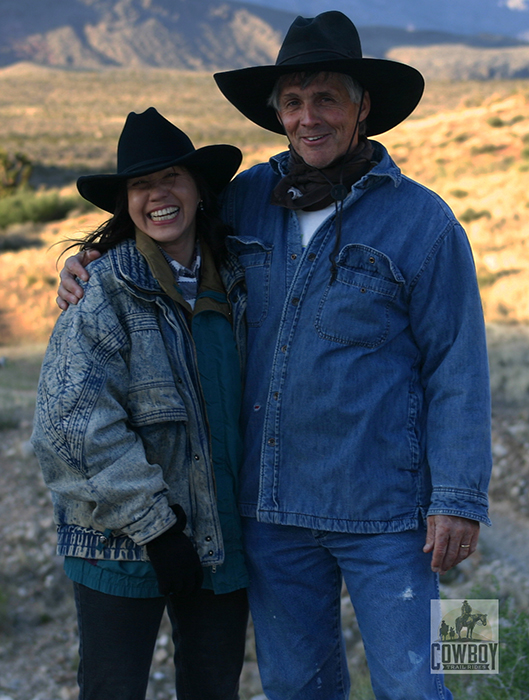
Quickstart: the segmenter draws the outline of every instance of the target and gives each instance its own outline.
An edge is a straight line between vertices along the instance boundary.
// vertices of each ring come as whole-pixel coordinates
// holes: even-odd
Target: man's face
[[[354,149],[358,142],[358,128],[355,132],[360,106],[351,101],[348,91],[337,74],[322,74],[317,76],[309,86],[302,88],[298,82],[285,82],[280,92],[278,116],[294,149],[308,165],[318,168],[325,168],[349,150]],[[369,93],[365,92],[359,122],[367,117],[370,107]]]

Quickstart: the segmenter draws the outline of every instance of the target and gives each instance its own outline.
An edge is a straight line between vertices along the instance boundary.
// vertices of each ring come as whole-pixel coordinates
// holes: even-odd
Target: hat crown
[[[193,144],[187,135],[157,112],[155,108],[151,107],[141,114],[133,112],[129,114],[118,142],[117,157],[117,175],[134,175],[147,169],[155,171],[158,163],[161,170],[170,159],[174,160],[187,155],[195,151]]]
[[[322,61],[340,58],[353,59],[362,59],[362,53],[361,43],[356,27],[348,17],[339,11],[327,11],[314,18],[297,17],[289,29],[278,54],[276,65],[280,66],[299,63],[306,63],[310,61]]]

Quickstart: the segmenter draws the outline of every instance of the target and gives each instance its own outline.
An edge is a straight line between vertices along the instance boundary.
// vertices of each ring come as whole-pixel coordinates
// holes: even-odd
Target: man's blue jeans
[[[361,535],[315,531],[303,528],[261,523],[252,518],[243,518],[245,546],[250,573],[250,607],[255,628],[258,662],[264,690],[269,700],[348,700],[350,685],[340,621],[340,596],[343,578],[346,583],[357,617],[365,648],[374,692],[377,700],[452,700],[452,694],[444,686],[441,676],[430,674],[430,600],[439,597],[438,578],[430,569],[431,556],[422,552],[425,539],[425,530],[389,534]]]
[[[80,642],[80,662],[78,677],[80,691],[79,700],[144,700],[146,692],[153,653],[162,615],[167,604],[172,626],[175,649],[176,688],[178,700],[237,700],[240,674],[242,668],[248,612],[246,589],[215,596],[212,591],[202,590],[195,596],[186,598],[128,598],[108,595],[74,583]]]

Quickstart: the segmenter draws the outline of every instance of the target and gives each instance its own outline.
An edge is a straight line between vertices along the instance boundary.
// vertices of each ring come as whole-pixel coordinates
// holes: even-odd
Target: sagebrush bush
[[[469,206],[459,217],[462,222],[467,223],[480,219],[485,217],[491,219],[491,213],[487,210],[483,210],[477,211]]]
[[[13,194],[18,190],[27,186],[33,170],[33,165],[25,154],[18,152],[13,156],[0,148],[0,197],[4,197]]]
[[[46,222],[60,220],[66,217],[68,213],[74,209],[84,207],[83,201],[79,197],[71,196],[64,197],[56,192],[42,194],[36,193],[28,189],[23,189],[12,195],[0,199],[0,229],[4,229],[13,224],[29,222]]]
[[[505,126],[506,124],[503,119],[496,115],[491,117],[487,120],[488,125],[494,128],[499,128]]]
[[[527,700],[529,696],[529,616],[526,612],[514,610],[507,602],[500,606],[500,624],[499,637],[500,641],[499,664],[499,675],[450,675],[445,677],[446,684],[454,694],[455,698],[466,698],[480,700]]]
[[[479,146],[475,146],[471,148],[471,155],[477,155],[494,153],[507,147],[503,144],[496,145],[498,144],[484,144]]]

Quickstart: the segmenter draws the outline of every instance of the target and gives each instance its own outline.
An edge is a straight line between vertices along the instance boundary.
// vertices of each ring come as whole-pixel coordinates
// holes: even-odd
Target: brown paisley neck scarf
[[[356,148],[351,152],[328,167],[320,170],[306,164],[299,154],[290,147],[289,172],[281,180],[272,192],[271,204],[292,209],[301,209],[311,211],[320,210],[330,205],[336,198],[332,196],[331,191],[335,185],[345,185],[348,193],[354,183],[361,179],[372,167],[373,146],[366,137],[360,137]]]

